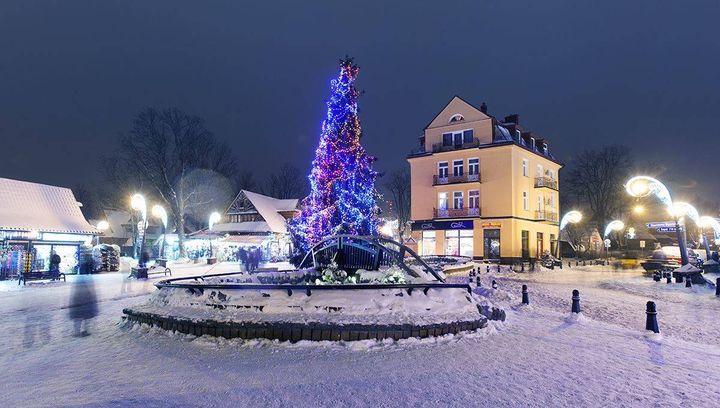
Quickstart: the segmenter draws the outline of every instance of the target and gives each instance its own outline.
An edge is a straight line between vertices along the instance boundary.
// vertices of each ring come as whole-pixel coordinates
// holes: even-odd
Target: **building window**
[[[479,159],[477,158],[470,158],[472,159],[468,159],[468,175],[479,175]]]
[[[468,199],[468,208],[478,208],[480,207],[479,196],[479,190],[472,190],[468,192],[469,201]]]
[[[471,129],[467,130],[464,130],[463,133],[463,143],[467,144],[468,143],[472,143],[473,141],[473,130]]]
[[[555,174],[553,170],[547,169],[549,170],[546,170],[547,175],[550,179],[554,180],[555,178]]]
[[[528,177],[528,166],[529,164],[527,159],[522,159],[522,174],[524,177]]]
[[[542,194],[538,194],[537,197],[537,211],[542,211],[543,207],[543,199]]]
[[[453,144],[453,134],[451,133],[444,133],[443,136],[443,146],[452,146]]]
[[[436,231],[422,231],[422,255],[426,256],[431,255],[436,255]]]
[[[438,177],[441,178],[447,178],[448,176],[448,162],[439,162],[438,165]]]
[[[453,192],[453,200],[454,208],[457,209],[462,209],[463,207],[463,192],[459,192],[455,191],[457,192]]]
[[[473,257],[473,230],[445,230],[445,239],[446,243],[445,248],[445,254],[448,255]]]
[[[449,122],[451,123],[458,122],[464,120],[464,117],[460,114],[455,114],[450,118]]]
[[[442,210],[446,210],[448,207],[448,194],[444,192],[445,193],[439,193],[438,196],[438,209]]]
[[[524,260],[529,258],[529,231],[525,230],[521,230],[521,243],[522,247],[521,252],[521,256]]]
[[[543,177],[543,166],[538,164],[536,167],[536,177]]]
[[[543,256],[544,252],[544,236],[542,232],[537,232],[537,258],[541,258]]]
[[[463,175],[463,160],[454,160],[453,163],[453,174],[456,178]]]
[[[529,209],[529,200],[528,193],[527,191],[523,191],[522,194],[523,210],[528,211]]]

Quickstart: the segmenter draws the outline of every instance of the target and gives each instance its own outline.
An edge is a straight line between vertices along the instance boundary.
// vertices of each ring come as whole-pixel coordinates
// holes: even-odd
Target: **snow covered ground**
[[[498,291],[483,290],[509,311],[506,323],[494,323],[477,333],[433,339],[378,342],[277,344],[269,341],[242,341],[177,335],[144,326],[121,324],[121,308],[146,302],[154,286],[137,281],[124,286],[121,274],[93,275],[99,310],[87,337],[73,337],[69,309],[88,305],[69,305],[71,283],[34,284],[19,289],[16,282],[0,282],[0,343],[0,406],[83,407],[110,406],[450,406],[675,406],[712,407],[720,400],[720,300],[707,288],[653,282],[637,272],[614,272],[602,268],[590,267],[520,274],[507,271],[481,275],[485,289],[493,278],[499,282]],[[645,301],[656,300],[662,336],[647,336],[644,331]],[[234,270],[235,264],[173,266],[174,276]],[[580,290],[584,319],[568,320],[571,292],[575,288]],[[530,287],[530,307],[519,307],[520,287],[524,283]]]

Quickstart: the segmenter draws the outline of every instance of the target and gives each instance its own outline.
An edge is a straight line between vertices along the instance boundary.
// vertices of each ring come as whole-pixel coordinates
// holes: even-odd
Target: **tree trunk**
[[[186,255],[186,251],[184,245],[184,232],[185,228],[184,209],[180,208],[176,223],[177,225],[178,242],[179,248],[179,257],[184,258]]]

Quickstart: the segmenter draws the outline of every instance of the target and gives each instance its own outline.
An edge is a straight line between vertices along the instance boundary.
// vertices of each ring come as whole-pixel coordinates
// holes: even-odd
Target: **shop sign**
[[[460,221],[438,221],[416,222],[412,223],[412,231],[425,230],[452,230],[473,229],[473,220],[464,220]]]
[[[497,222],[483,222],[481,225],[482,228],[499,228],[501,227],[501,223]]]
[[[651,222],[646,224],[647,228],[651,229],[664,228],[674,228],[677,224],[673,221],[665,221],[663,222]]]

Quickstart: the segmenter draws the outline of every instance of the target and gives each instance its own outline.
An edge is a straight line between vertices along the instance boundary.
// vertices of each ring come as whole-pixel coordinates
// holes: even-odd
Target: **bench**
[[[27,281],[38,280],[49,280],[53,281],[62,279],[66,283],[66,278],[64,273],[60,273],[56,271],[33,271],[29,272],[26,272],[19,274],[18,285],[22,284],[20,283],[26,284]]]
[[[137,279],[148,279],[150,275],[156,275],[161,274],[165,276],[169,275],[172,276],[171,269],[166,267],[162,270],[162,266],[159,270],[155,270],[158,265],[156,265],[149,268],[131,267],[131,271],[129,277],[129,279],[133,277]]]

